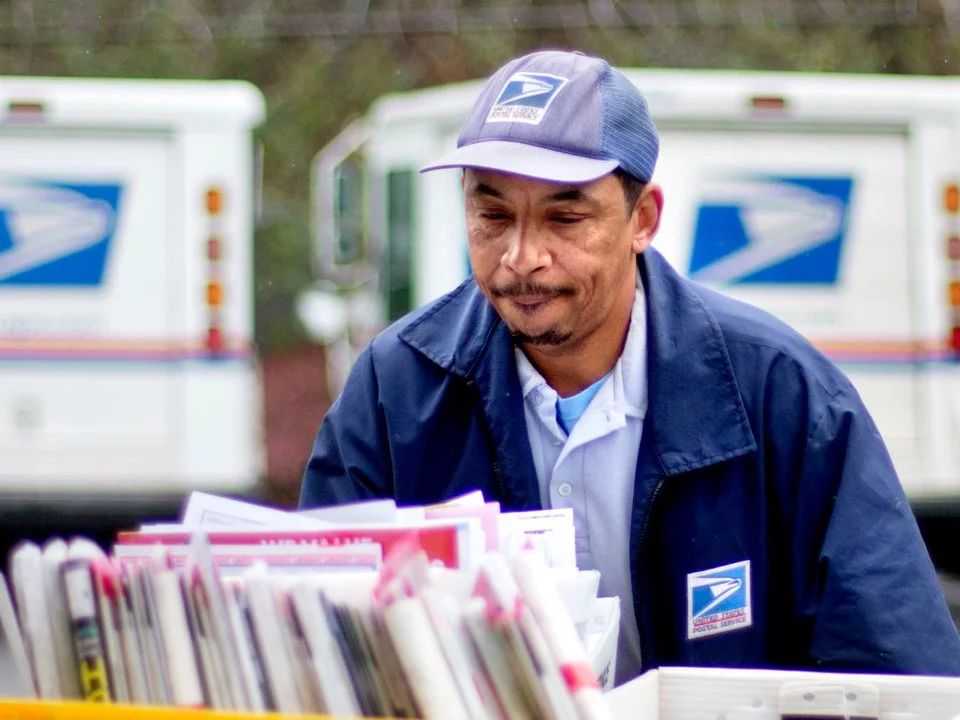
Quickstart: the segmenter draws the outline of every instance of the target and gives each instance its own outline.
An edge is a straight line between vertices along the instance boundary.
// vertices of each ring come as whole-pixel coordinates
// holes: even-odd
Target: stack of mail
[[[438,506],[404,508],[383,500],[302,512],[288,512],[195,492],[177,524],[152,525],[121,533],[109,554],[83,538],[19,544],[8,559],[12,599],[0,577],[0,616],[5,642],[27,693],[44,699],[75,698],[153,705],[354,716],[449,718],[596,718],[610,716],[600,690],[612,686],[620,608],[617,598],[597,598],[598,573],[576,569],[572,518],[569,511],[502,513],[477,492]]]

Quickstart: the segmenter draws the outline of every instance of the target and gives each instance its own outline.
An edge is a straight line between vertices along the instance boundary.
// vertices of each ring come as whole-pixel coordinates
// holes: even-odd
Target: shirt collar
[[[544,392],[555,393],[549,386],[536,368],[518,346],[514,346],[514,354],[523,397],[526,399],[535,389]]]

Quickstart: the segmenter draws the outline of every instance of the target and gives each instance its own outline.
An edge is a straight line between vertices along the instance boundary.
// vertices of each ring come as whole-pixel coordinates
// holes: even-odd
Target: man
[[[803,339],[770,316],[680,278],[651,246],[663,206],[662,191],[652,180],[659,142],[644,99],[626,78],[602,60],[575,53],[540,52],[510,62],[488,80],[461,133],[456,152],[425,169],[462,168],[472,278],[448,295],[399,321],[375,339],[358,360],[345,388],[320,429],[305,476],[301,502],[304,507],[386,495],[405,503],[432,503],[478,487],[509,509],[570,506],[574,512],[579,565],[601,571],[601,591],[621,597],[623,612],[617,681],[662,664],[827,668],[960,675],[960,645],[904,494],[874,425],[850,382]]]

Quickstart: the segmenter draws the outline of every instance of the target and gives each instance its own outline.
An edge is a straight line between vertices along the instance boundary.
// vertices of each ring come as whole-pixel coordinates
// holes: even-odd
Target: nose
[[[501,259],[501,264],[516,274],[522,276],[530,275],[549,266],[551,258],[547,244],[540,231],[531,223],[517,223],[514,227],[506,249]]]

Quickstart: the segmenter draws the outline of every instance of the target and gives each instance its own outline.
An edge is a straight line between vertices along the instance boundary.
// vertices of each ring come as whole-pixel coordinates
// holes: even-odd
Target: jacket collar
[[[648,387],[650,402],[645,422],[652,432],[653,447],[664,472],[669,475],[690,471],[751,452],[757,449],[731,363],[723,333],[714,315],[688,281],[681,278],[656,250],[648,248],[638,260],[647,297],[648,349]]]
[[[689,471],[757,450],[722,333],[714,315],[686,281],[671,268],[657,251],[649,248],[638,258],[647,304],[649,406],[646,414],[644,434],[650,433],[659,467],[667,476]],[[539,492],[526,432],[521,393],[509,333],[471,278],[447,296],[417,314],[401,332],[399,338],[449,372],[459,376],[479,390],[506,478],[524,499]]]
[[[495,451],[496,473],[502,486],[502,496],[497,498],[510,510],[537,509],[541,506],[538,482],[526,429],[522,394],[514,359],[513,344],[507,329],[480,291],[473,280],[469,279],[451,293],[427,308],[400,332],[399,338],[449,372],[460,377],[469,385],[475,387],[482,404],[491,441]]]

